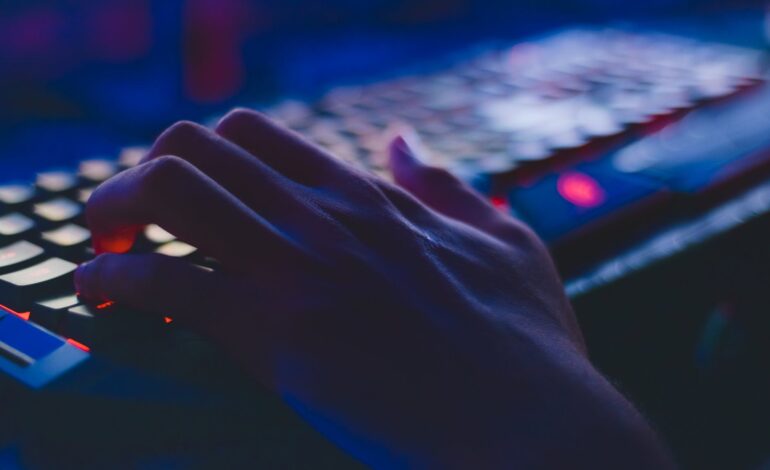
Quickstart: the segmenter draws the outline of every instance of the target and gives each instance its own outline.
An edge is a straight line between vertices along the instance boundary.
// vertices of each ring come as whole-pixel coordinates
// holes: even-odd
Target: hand
[[[127,251],[139,226],[153,222],[220,261],[221,269],[211,272],[179,260],[152,254],[102,254],[76,271],[77,290],[90,300],[109,300],[170,316],[209,337],[335,443],[363,461],[374,466],[509,467],[664,467],[665,457],[651,431],[629,403],[590,365],[577,323],[545,247],[527,227],[501,213],[445,171],[423,165],[417,147],[400,136],[390,146],[391,168],[400,188],[341,163],[293,133],[252,112],[237,110],[225,117],[213,132],[191,123],[177,123],[158,138],[142,164],[111,179],[94,191],[86,211],[98,251]]]

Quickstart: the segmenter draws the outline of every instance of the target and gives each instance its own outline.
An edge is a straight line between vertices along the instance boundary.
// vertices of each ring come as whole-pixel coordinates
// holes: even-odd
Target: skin
[[[259,381],[282,397],[299,415],[356,458],[373,467],[514,468],[668,468],[671,462],[646,422],[589,362],[581,333],[546,248],[527,226],[505,215],[445,171],[425,165],[414,139],[397,136],[388,148],[395,186],[340,162],[302,138],[252,111],[234,110],[213,131],[188,122],[177,123],[159,137],[142,164],[111,179],[97,189],[88,203],[87,216],[99,257],[77,269],[76,282],[79,293],[92,301],[111,300],[139,309],[169,315],[216,342]],[[209,272],[182,260],[151,254],[118,254],[129,249],[138,228],[153,222],[220,261],[222,269]]]

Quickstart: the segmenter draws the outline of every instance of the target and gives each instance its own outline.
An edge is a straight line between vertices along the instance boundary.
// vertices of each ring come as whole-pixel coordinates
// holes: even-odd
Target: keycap
[[[78,175],[82,179],[92,183],[100,183],[110,178],[118,172],[118,168],[117,164],[109,160],[103,159],[91,159],[89,160],[85,160],[80,163]]]
[[[179,241],[173,241],[160,246],[154,252],[168,256],[182,258],[192,255],[197,249],[189,244]]]
[[[59,258],[50,258],[33,266],[9,273],[0,276],[0,299],[7,303],[13,308],[23,309],[30,305],[34,300],[52,296],[60,292],[65,292],[72,289],[73,283],[72,274],[78,265]]]
[[[527,161],[537,161],[544,160],[552,156],[553,154],[552,150],[548,148],[544,141],[540,140],[533,140],[535,141],[519,142],[514,142],[511,146],[510,150],[511,154],[516,160],[524,162]]]
[[[76,339],[76,340],[92,344],[96,341],[97,328],[95,312],[90,307],[83,305],[79,305],[67,309],[61,313],[56,330],[59,334]]]
[[[78,202],[82,204],[86,204],[90,198],[93,192],[95,191],[96,187],[89,187],[87,188],[83,188],[78,190],[77,197]]]
[[[152,243],[158,244],[162,244],[170,242],[176,239],[176,237],[159,226],[155,224],[149,224],[145,229],[144,234],[148,241]]]
[[[92,305],[84,304],[68,308],[62,315],[57,326],[57,333],[86,343],[99,349],[107,345],[114,344],[116,340],[124,340],[129,337],[135,342],[145,337],[163,334],[169,330],[162,316],[129,310],[109,301],[100,304]]]
[[[2,248],[0,248],[0,272],[6,272],[10,268],[19,267],[23,264],[38,257],[43,254],[44,250],[40,247],[29,242],[22,240]]]
[[[14,209],[25,205],[33,201],[35,196],[35,191],[32,186],[20,184],[8,184],[0,186],[0,205],[4,206],[7,209]]]
[[[42,232],[41,238],[55,245],[65,247],[69,247],[85,243],[90,239],[90,231],[76,224],[68,224],[59,228],[46,232]]]
[[[37,301],[32,305],[30,313],[30,320],[42,326],[53,330],[57,329],[62,315],[68,308],[76,306],[80,303],[76,294],[68,294]]]
[[[133,146],[131,147],[127,147],[122,150],[119,156],[118,164],[125,169],[131,168],[139,164],[142,158],[146,155],[150,148],[139,146]]]
[[[81,214],[82,210],[81,206],[70,199],[62,198],[58,198],[35,204],[33,210],[34,214],[44,222],[49,223],[57,223],[69,221],[74,219]]]
[[[88,243],[90,239],[90,231],[76,224],[67,224],[58,228],[41,233],[41,239],[46,243],[53,253],[59,256],[72,259],[79,262],[85,260],[85,252],[83,249]]]
[[[75,174],[71,172],[61,171],[50,171],[46,172],[38,173],[36,180],[36,187],[41,191],[50,194],[56,194],[68,192],[74,190],[77,186],[78,180]]]
[[[11,213],[0,217],[0,236],[11,239],[26,235],[35,227],[35,222],[28,217],[19,213]]]

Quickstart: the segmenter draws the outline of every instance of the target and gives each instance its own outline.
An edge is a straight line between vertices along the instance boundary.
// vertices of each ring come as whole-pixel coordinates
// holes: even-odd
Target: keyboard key
[[[145,238],[152,243],[157,244],[162,244],[170,242],[176,239],[176,237],[159,226],[155,224],[151,224],[146,227],[144,232]]]
[[[80,302],[76,294],[72,294],[70,295],[65,295],[59,296],[36,302],[35,305],[57,310],[62,310],[71,307],[75,306]]]
[[[154,252],[168,256],[182,258],[188,257],[197,251],[197,249],[191,245],[180,241],[173,241],[160,246]]]
[[[114,344],[118,340],[130,337],[134,339],[166,333],[168,329],[164,320],[161,316],[141,312],[130,311],[110,301],[95,305],[78,305],[67,309],[61,317],[56,330],[63,335],[91,345],[98,349]]]
[[[60,316],[56,331],[63,336],[71,337],[79,341],[91,344],[95,343],[98,326],[95,321],[96,319],[95,312],[90,307],[83,305],[67,308]]]
[[[40,247],[26,241],[19,241],[0,249],[0,271],[5,271],[12,267],[17,268],[24,263],[34,259],[43,254],[44,250]]]
[[[62,247],[72,247],[86,243],[90,238],[90,231],[76,224],[68,224],[61,227],[41,234],[42,239],[54,245]]]
[[[8,208],[17,208],[33,201],[36,192],[32,186],[19,184],[0,185],[0,204]]]
[[[42,326],[50,329],[54,331],[58,329],[58,325],[64,313],[68,308],[73,307],[79,304],[79,299],[75,294],[58,296],[35,302],[31,308],[30,320]]]
[[[83,188],[78,190],[77,199],[81,204],[87,204],[87,203],[91,196],[94,191],[95,191],[96,187],[89,187],[87,188]]]
[[[132,147],[127,147],[122,150],[119,157],[118,163],[122,168],[126,169],[131,168],[139,164],[142,158],[146,155],[150,148],[139,146],[134,146]]]
[[[34,214],[39,217],[42,221],[49,223],[55,223],[66,222],[74,219],[81,214],[82,210],[81,206],[70,199],[62,198],[55,199],[40,203],[34,205]]]
[[[58,258],[52,258],[27,268],[0,276],[0,297],[13,308],[22,309],[30,305],[34,300],[52,296],[72,289],[73,284],[72,275],[78,265]]]
[[[41,238],[49,247],[54,254],[75,261],[80,262],[85,261],[86,255],[84,248],[87,246],[90,239],[90,231],[76,224],[67,224],[63,226],[41,234]]]
[[[16,238],[28,234],[35,226],[35,222],[31,219],[19,213],[11,213],[4,216],[0,217],[0,236],[10,238]]]
[[[74,190],[78,183],[77,177],[74,173],[63,171],[50,171],[37,174],[36,185],[39,190],[49,194],[58,194],[68,192]]]
[[[80,162],[79,173],[80,178],[93,183],[100,183],[110,178],[118,172],[118,168],[117,164],[109,160],[101,159],[92,159]]]

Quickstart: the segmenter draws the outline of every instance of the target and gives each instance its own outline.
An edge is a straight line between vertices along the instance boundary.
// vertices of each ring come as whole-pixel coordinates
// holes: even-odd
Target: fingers
[[[156,223],[182,240],[195,246],[207,254],[234,268],[248,268],[258,254],[263,258],[286,255],[292,250],[292,245],[270,225],[217,183],[187,162],[176,157],[164,156],[124,172],[101,185],[89,199],[86,215],[93,234],[94,246],[98,253],[107,251],[124,252],[132,245],[126,238],[131,236],[133,228],[150,223]]]
[[[257,157],[288,178],[305,185],[316,186],[326,181],[335,180],[338,176],[347,174],[346,167],[322,150],[292,131],[281,126],[263,115],[253,111],[242,109],[236,109],[224,117],[216,126],[216,133],[234,143]]]
[[[240,147],[218,136],[211,131],[195,123],[183,121],[175,124],[159,136],[148,154],[143,158],[144,163],[165,155],[174,155],[188,162],[207,175],[228,191],[243,201],[250,207],[271,220],[293,214],[303,213],[302,208],[293,198],[301,188],[275,171]],[[276,207],[276,201],[280,201],[280,207]]]
[[[195,327],[207,328],[207,324],[226,320],[222,315],[228,315],[229,309],[222,307],[231,296],[227,291],[227,285],[221,274],[201,268],[179,259],[155,254],[131,254],[125,255],[105,254],[81,265],[75,273],[76,289],[82,297],[95,302],[111,300],[123,305],[143,311],[169,316]],[[216,311],[217,319],[212,318]]]
[[[399,136],[392,141],[389,149],[390,153],[390,165],[396,183],[411,193],[424,203],[433,209],[447,216],[483,230],[495,228],[501,218],[500,213],[489,203],[474,191],[447,171],[442,169],[428,166],[420,161],[419,151],[403,137]]]

